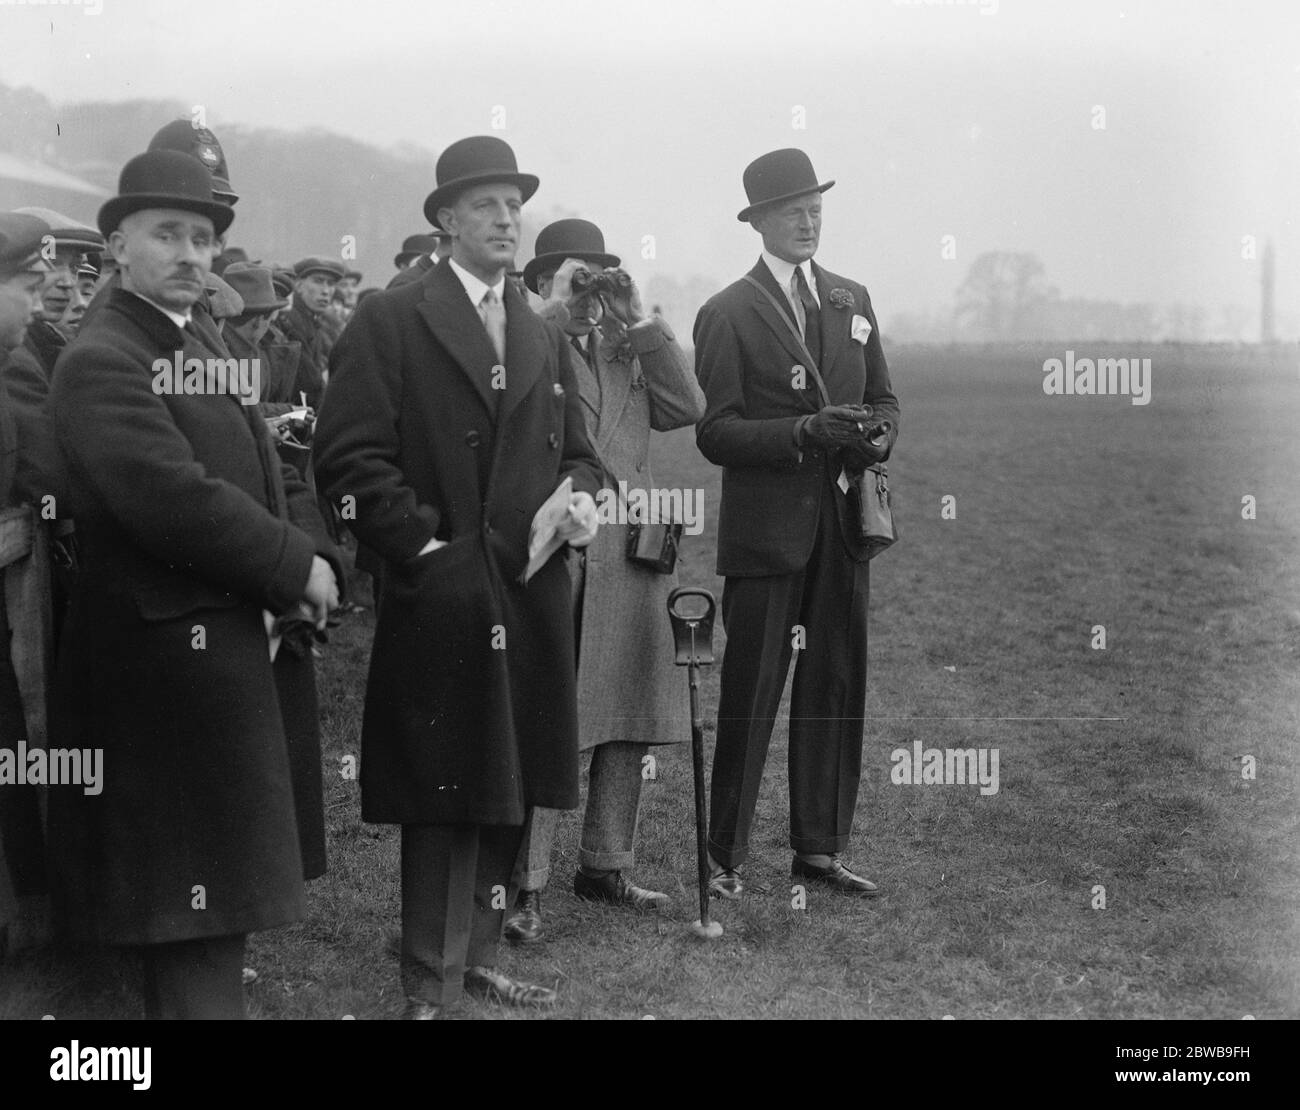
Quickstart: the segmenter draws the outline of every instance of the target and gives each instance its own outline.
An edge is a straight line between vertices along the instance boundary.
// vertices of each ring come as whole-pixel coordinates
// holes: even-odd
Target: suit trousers
[[[796,639],[802,639],[792,685],[788,753],[791,848],[802,853],[837,853],[847,848],[861,775],[867,664],[868,563],[851,560],[839,531],[835,500],[844,496],[828,479],[818,517],[816,538],[807,564],[797,573],[725,580],[721,610],[727,639],[722,668],[720,701],[711,785],[709,852],[723,867],[737,867],[749,857],[751,828],[768,748]]]
[[[401,844],[402,902],[401,978],[407,998],[435,1005],[450,1005],[462,997],[464,973],[469,966],[495,966],[506,906],[513,904],[516,892],[511,885],[523,827],[466,825],[402,825]]]
[[[642,786],[642,760],[650,745],[611,741],[592,748],[588,792],[579,851],[579,866],[592,871],[619,871],[631,868],[634,862],[634,845]],[[543,807],[532,807],[529,812],[519,857],[518,886],[527,891],[544,891],[549,880],[550,860],[557,822],[562,811]]]
[[[242,974],[246,936],[238,934],[148,945],[141,948],[144,968],[144,994],[146,1017],[156,1019],[242,1020],[246,1017]]]

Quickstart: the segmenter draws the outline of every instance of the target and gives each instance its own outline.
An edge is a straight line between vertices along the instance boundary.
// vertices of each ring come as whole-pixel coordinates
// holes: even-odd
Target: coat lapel
[[[760,318],[775,335],[783,348],[790,356],[795,364],[802,364],[806,361],[788,328],[775,308],[756,290],[749,288],[753,309]],[[762,284],[777,300],[783,306],[787,305],[788,300],[765,263],[760,259],[749,275]]]
[[[476,390],[489,414],[496,415],[497,399],[491,387],[492,369],[498,362],[494,348],[476,308],[471,303],[463,285],[447,263],[442,263],[429,272],[420,282],[424,292],[417,309],[435,337]],[[511,331],[509,312],[510,283],[507,281],[507,397],[510,391],[509,371]]]
[[[504,289],[504,302],[507,320],[506,331],[506,384],[502,415],[507,416],[531,390],[540,376],[547,357],[547,334],[543,323],[516,289],[511,281],[507,280]],[[480,322],[480,331],[487,335]]]
[[[828,385],[832,379],[836,363],[851,341],[850,330],[851,314],[830,304],[830,289],[835,288],[834,277],[814,262],[813,267],[820,303],[820,311],[822,346],[821,371]]]
[[[596,345],[596,367],[599,378],[600,400],[600,416],[596,437],[597,452],[604,454],[618,426],[630,394],[634,367],[614,357],[619,344],[611,337],[607,337],[602,333],[599,341]]]
[[[586,359],[574,349],[571,337],[566,334],[565,352],[569,359],[569,364],[579,386],[580,398],[591,415],[589,425],[593,430],[597,428],[601,409],[600,401],[601,395],[599,382],[587,364]]]

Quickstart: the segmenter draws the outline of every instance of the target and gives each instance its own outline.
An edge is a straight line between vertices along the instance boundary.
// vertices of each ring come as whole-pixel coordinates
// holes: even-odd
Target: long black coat
[[[361,763],[363,818],[371,822],[522,825],[529,805],[571,809],[577,802],[577,739],[574,642],[569,577],[559,552],[524,587],[515,581],[525,566],[530,525],[538,508],[566,475],[593,497],[599,486],[599,465],[586,434],[579,396],[558,329],[536,317],[507,281],[505,390],[492,389],[495,353],[478,313],[446,260],[419,281],[363,300],[333,351],[330,383],[315,434],[316,477],[359,538],[386,561],[366,698]],[[431,538],[450,541],[449,547],[417,555]]]
[[[315,553],[337,559],[319,529],[309,490],[287,482],[257,411],[228,396],[159,395],[153,388],[152,362],[182,348],[185,357],[208,358],[209,350],[134,295],[117,289],[57,363],[50,407],[83,556],[60,653],[51,744],[104,750],[102,794],[87,797],[79,787],[50,788],[49,834],[57,904],[74,934],[115,943],[151,943],[252,931],[301,918],[305,912],[303,870],[282,707],[269,656],[263,611],[288,612],[301,597]]]
[[[816,537],[816,522],[822,497],[833,496],[847,557],[866,562],[869,553],[846,523],[847,500],[825,477],[836,478],[842,466],[839,456],[814,447],[800,451],[794,440],[794,428],[800,417],[819,411],[821,404],[813,377],[805,374],[805,389],[793,389],[794,369],[805,361],[774,307],[750,284],[740,279],[714,296],[699,310],[694,331],[697,376],[708,406],[697,426],[697,444],[707,460],[724,467],[719,508],[717,574],[745,577],[793,573],[805,567]],[[874,313],[865,286],[814,265],[823,341],[820,369],[833,404],[864,403],[873,407],[875,419],[891,421],[890,450],[898,433],[899,407],[892,390]],[[769,289],[784,308],[786,297],[761,258],[749,274]],[[861,315],[872,325],[866,344],[851,339],[852,316]],[[831,291],[843,290],[853,302],[842,309],[832,302]]]

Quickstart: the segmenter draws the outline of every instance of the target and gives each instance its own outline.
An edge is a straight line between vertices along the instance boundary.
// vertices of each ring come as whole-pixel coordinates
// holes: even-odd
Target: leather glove
[[[859,473],[885,458],[888,450],[888,440],[878,445],[865,441],[851,446],[845,449],[842,455],[842,461],[847,471],[855,474]]]
[[[870,414],[852,406],[840,405],[825,406],[816,414],[805,418],[800,430],[799,442],[829,449],[841,448],[865,444],[867,432],[871,424]]]

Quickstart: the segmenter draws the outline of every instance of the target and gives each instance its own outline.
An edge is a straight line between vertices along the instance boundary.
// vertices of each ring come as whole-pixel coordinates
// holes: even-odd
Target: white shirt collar
[[[472,304],[477,308],[480,304],[489,287],[495,292],[499,301],[504,302],[504,289],[506,277],[504,270],[498,282],[490,286],[464,268],[449,256],[448,260],[453,271],[462,283]]]
[[[177,313],[162,306],[138,293],[130,291],[140,299],[168,317],[179,329],[184,330],[185,326],[191,321],[191,313],[182,314]]]
[[[760,255],[779,286],[786,292],[787,296],[791,296],[791,285],[796,265],[763,250]],[[820,299],[810,260],[805,260],[797,266],[803,273],[813,298],[820,308]]]

